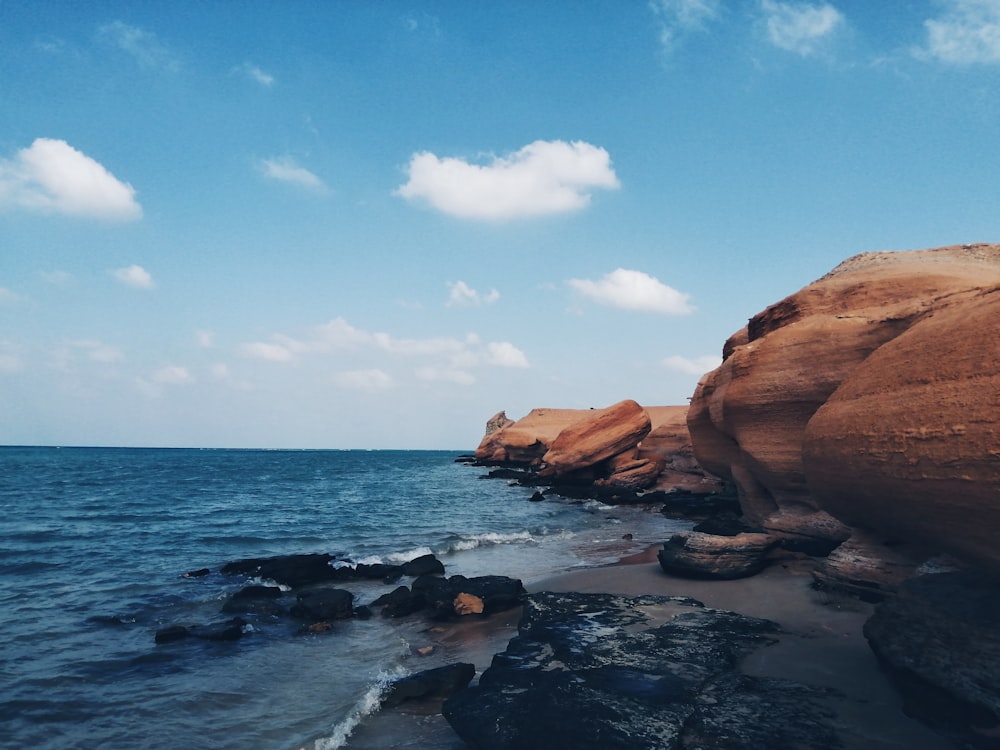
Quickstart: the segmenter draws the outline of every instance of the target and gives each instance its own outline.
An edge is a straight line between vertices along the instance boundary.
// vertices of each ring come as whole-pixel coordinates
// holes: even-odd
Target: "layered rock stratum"
[[[516,466],[531,469],[541,478],[552,481],[587,482],[599,488],[660,491],[675,490],[704,494],[718,492],[724,486],[718,478],[706,475],[695,459],[688,430],[686,406],[641,406],[633,400],[624,400],[603,409],[559,409],[537,408],[515,422],[502,411],[488,421],[487,432],[476,451],[476,460],[486,464]]]
[[[1000,547],[993,541],[1000,526],[1000,290],[1000,245],[976,244],[917,251],[864,253],[849,259],[822,278],[757,314],[725,344],[723,364],[700,380],[687,417],[696,459],[705,469],[736,484],[745,517],[768,532],[787,537],[814,537],[840,543],[857,526],[879,534],[884,541],[904,541],[951,553],[1000,574]]]

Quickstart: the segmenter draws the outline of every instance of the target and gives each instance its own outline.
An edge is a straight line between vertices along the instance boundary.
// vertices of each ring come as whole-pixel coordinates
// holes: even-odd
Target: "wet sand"
[[[850,598],[837,598],[813,590],[807,569],[796,564],[775,565],[756,576],[734,581],[691,580],[667,575],[658,567],[653,549],[612,566],[580,569],[526,584],[529,592],[541,591],[682,596],[693,597],[708,606],[776,621],[784,631],[775,644],[758,649],[744,661],[743,670],[752,675],[781,678],[836,690],[842,695],[827,702],[844,742],[844,750],[950,750],[954,745],[903,713],[900,698],[881,671],[861,631],[870,614],[873,606]],[[359,726],[346,747],[358,750],[395,748],[457,750],[465,747],[439,714],[440,704],[416,702],[381,712]],[[516,632],[520,608],[485,619],[424,628],[420,635],[434,650],[428,658],[414,657],[414,671],[454,661],[473,662],[480,674]]]

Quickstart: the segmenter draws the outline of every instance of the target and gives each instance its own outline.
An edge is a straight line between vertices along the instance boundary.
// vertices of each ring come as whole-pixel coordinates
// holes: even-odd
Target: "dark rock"
[[[403,570],[402,566],[377,563],[375,564],[357,564],[353,570],[355,576],[361,579],[384,580],[391,578],[396,581],[403,574]]]
[[[349,618],[353,616],[353,593],[342,589],[318,589],[301,592],[298,596],[296,605],[291,608],[291,614],[295,617],[313,622],[323,622],[332,620]]]
[[[421,610],[426,606],[426,599],[420,592],[412,592],[407,586],[400,586],[392,591],[379,597],[372,602],[371,606],[381,608],[381,616],[395,618],[406,616]]]
[[[251,585],[241,589],[234,594],[223,604],[222,611],[226,613],[250,613],[263,615],[278,616],[285,614],[285,607],[276,601],[284,594],[279,587],[256,585]]]
[[[742,533],[763,533],[763,529],[747,522],[744,518],[730,514],[723,514],[705,519],[691,529],[696,532],[720,536],[736,536]]]
[[[459,575],[445,579],[424,575],[413,582],[413,591],[423,596],[430,611],[431,616],[437,619],[450,619],[469,612],[463,607],[456,605],[456,601],[462,593],[482,600],[482,614],[487,615],[521,605],[525,592],[521,581],[503,576],[485,576],[469,578]]]
[[[444,565],[432,554],[423,555],[405,563],[402,567],[403,574],[409,576],[434,575],[443,575],[445,571]]]
[[[197,638],[212,641],[235,641],[246,635],[246,628],[247,622],[241,618],[237,617],[224,622],[205,625],[193,626],[174,625],[158,630],[155,634],[154,639],[157,644],[165,644],[188,638]]]
[[[341,579],[345,575],[329,564],[336,558],[332,555],[323,554],[302,554],[263,558],[250,558],[227,563],[220,571],[227,575],[242,575],[271,580],[294,588]]]
[[[529,501],[534,502],[539,502],[545,500],[545,496],[539,491],[535,491],[529,499]]]
[[[228,621],[201,626],[188,627],[189,634],[194,637],[212,641],[235,641],[246,635],[246,628],[247,622],[241,618],[237,617]]]
[[[658,557],[661,568],[668,574],[711,579],[735,579],[753,575],[761,571],[767,564],[767,554],[779,543],[767,534],[742,533],[735,536],[718,536],[696,532],[682,532],[671,537],[659,552]]]
[[[366,605],[362,605],[354,608],[354,617],[358,619],[365,620],[369,619],[374,615],[370,607]]]
[[[382,699],[382,705],[389,707],[396,706],[408,700],[414,699],[445,698],[468,686],[475,675],[475,665],[467,663],[457,663],[427,670],[397,680],[389,685]]]
[[[738,498],[735,492],[730,494],[710,493],[699,493],[683,490],[674,490],[670,491],[645,493],[643,502],[661,502],[661,512],[669,517],[702,520],[721,515],[738,516],[742,514]]]
[[[972,572],[950,572],[920,576],[904,583],[896,596],[881,603],[864,627],[864,633],[871,647],[903,695],[905,711],[910,715],[969,748],[998,748],[1000,732],[1000,582]]]
[[[197,570],[189,571],[182,574],[182,577],[187,578],[192,578],[203,577],[209,575],[211,571],[207,568],[203,568]]]
[[[747,677],[737,672],[739,662],[751,651],[772,641],[778,627],[770,622],[725,611],[704,609],[698,601],[682,597],[623,597],[604,594],[557,594],[545,592],[528,596],[518,634],[479,679],[479,683],[450,697],[443,706],[443,715],[469,747],[494,750],[571,747],[575,750],[670,748],[726,748],[733,750],[836,748],[838,743],[809,690],[795,684]],[[772,701],[784,690],[777,712]]]

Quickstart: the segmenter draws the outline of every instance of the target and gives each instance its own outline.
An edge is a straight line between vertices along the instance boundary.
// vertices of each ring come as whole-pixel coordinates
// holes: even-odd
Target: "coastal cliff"
[[[1000,524],[1000,342],[995,330],[1000,317],[1000,245],[961,245],[921,251],[864,253],[849,259],[822,278],[761,312],[725,343],[723,364],[700,380],[687,419],[696,458],[707,471],[734,482],[746,518],[778,537],[813,536],[841,542],[857,527],[891,541],[913,544],[928,552],[946,552],[1000,574],[1000,550],[993,541]]]

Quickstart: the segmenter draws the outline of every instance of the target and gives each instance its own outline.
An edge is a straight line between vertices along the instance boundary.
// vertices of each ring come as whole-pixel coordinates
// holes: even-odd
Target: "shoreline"
[[[569,570],[524,584],[529,594],[541,591],[638,595],[690,596],[706,606],[770,620],[782,627],[776,643],[753,651],[740,666],[747,675],[781,679],[831,689],[840,695],[826,702],[845,750],[950,750],[954,744],[903,713],[902,700],[883,672],[861,631],[874,606],[856,599],[830,595],[813,589],[807,563],[775,564],[753,577],[725,581],[682,578],[664,573],[655,559],[659,544],[610,564]],[[343,747],[353,750],[399,747],[456,750],[467,748],[440,714],[440,701],[412,703],[381,711],[362,722]],[[427,661],[426,667],[436,666],[440,657],[475,663],[478,677],[516,634],[521,607],[480,620],[429,626],[423,631],[435,647],[435,659]],[[426,739],[426,744],[414,745],[414,732]]]

